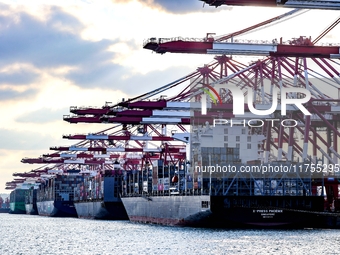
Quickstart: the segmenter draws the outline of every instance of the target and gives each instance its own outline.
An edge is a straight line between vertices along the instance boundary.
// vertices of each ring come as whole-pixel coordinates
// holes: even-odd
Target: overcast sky
[[[0,107],[1,111],[0,128],[0,193],[5,191],[5,182],[13,180],[12,172],[27,172],[40,166],[19,163],[23,157],[38,157],[44,153],[51,153],[49,147],[71,144],[60,137],[65,134],[97,132],[108,127],[104,124],[93,125],[89,124],[72,125],[62,120],[63,114],[69,114],[69,106],[102,106],[107,101],[116,102],[122,98],[129,98],[166,84],[180,78],[213,60],[213,56],[203,55],[169,54],[159,55],[142,48],[143,40],[152,37],[204,37],[206,33],[227,34],[255,24],[288,11],[290,9],[276,8],[242,7],[210,7],[197,0],[66,0],[9,0],[0,0]],[[337,11],[319,11],[313,10],[294,19],[243,37],[251,39],[271,39],[283,37],[288,39],[302,35],[315,37],[339,15]],[[339,42],[340,29],[336,28],[323,40],[329,42]],[[244,57],[239,60],[247,64],[252,59]]]

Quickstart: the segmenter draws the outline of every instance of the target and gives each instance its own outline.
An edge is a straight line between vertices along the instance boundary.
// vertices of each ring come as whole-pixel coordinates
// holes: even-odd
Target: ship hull
[[[26,213],[25,206],[25,197],[27,193],[27,190],[25,189],[14,189],[10,194],[10,213],[13,214],[24,214]]]
[[[323,212],[323,205],[324,201],[323,197],[281,196],[250,196],[211,196],[211,209],[215,218],[219,220],[220,226],[229,227],[244,227],[277,228],[294,228],[317,227],[325,227],[326,225],[327,218]]]
[[[211,227],[224,228],[256,228],[267,229],[265,228],[274,229],[291,229],[314,228],[337,228],[340,226],[338,216],[332,216],[332,213],[328,213],[303,211],[292,211],[289,209],[267,208],[243,208],[231,208],[223,210],[223,214],[213,214],[216,220],[214,225]]]
[[[205,205],[208,205],[210,200],[209,196],[157,196],[153,197],[123,197],[122,200],[130,220],[130,221],[135,222],[159,224],[164,225],[202,227],[209,226],[212,219],[210,209]]]
[[[168,225],[217,228],[282,228],[286,229],[293,228],[317,228],[328,227],[326,228],[338,227],[339,218],[334,214],[323,212],[323,203],[324,201],[322,197],[283,197],[263,196],[261,197],[233,196],[156,196],[154,197],[123,197],[122,199],[130,220],[133,222],[150,223]]]
[[[85,201],[83,202],[77,202],[74,204],[79,218],[95,219],[116,220],[128,220],[128,217],[125,209],[122,203],[123,202],[115,202],[93,201]]]
[[[77,217],[77,213],[74,206],[74,203],[69,201],[56,201],[51,200],[47,201],[37,202],[37,207],[38,213],[40,216],[61,217]]]
[[[11,202],[10,205],[10,209],[9,213],[14,214],[25,214],[26,212],[25,208],[25,204],[22,200],[22,202]]]
[[[36,203],[34,204],[25,204],[25,206],[26,214],[33,215],[38,215],[38,212]]]
[[[37,204],[37,189],[36,189],[32,188],[34,189],[29,189],[25,198],[25,206],[26,214],[33,215],[38,215]]]

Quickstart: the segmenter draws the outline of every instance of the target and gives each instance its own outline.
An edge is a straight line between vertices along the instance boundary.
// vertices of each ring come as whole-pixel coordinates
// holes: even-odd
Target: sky
[[[62,120],[64,115],[68,115],[70,106],[102,106],[107,102],[117,102],[124,98],[130,98],[169,83],[190,73],[213,60],[213,55],[172,54],[168,53],[162,55],[156,54],[142,48],[144,40],[151,37],[191,37],[204,38],[207,32],[219,35],[231,33],[291,10],[282,8],[240,7],[221,6],[217,8],[208,6],[197,0],[51,0],[0,0],[0,107],[1,111],[0,126],[0,193],[9,193],[5,189],[5,183],[12,180],[14,172],[27,172],[40,166],[24,164],[20,162],[23,157],[38,157],[45,153],[51,153],[48,147],[68,145],[77,141],[62,140],[62,134],[98,132],[107,128],[109,124],[70,124]],[[268,40],[282,37],[287,40],[301,35],[315,37],[339,16],[338,11],[312,10],[298,17],[260,31],[243,36],[242,38]],[[323,40],[327,42],[340,42],[340,28],[336,27]],[[240,61],[246,64],[253,59],[241,56]]]

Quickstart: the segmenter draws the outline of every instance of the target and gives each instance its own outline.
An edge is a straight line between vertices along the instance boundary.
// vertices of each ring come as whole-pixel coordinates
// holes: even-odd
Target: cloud
[[[37,92],[37,90],[35,89],[27,89],[23,91],[17,91],[9,88],[1,89],[0,87],[0,101],[3,101],[17,99],[33,97]]]
[[[122,85],[118,83],[126,73],[131,73],[130,69],[119,64],[114,64],[115,53],[109,50],[110,46],[122,43],[119,39],[113,40],[104,39],[99,41],[92,41],[83,39],[80,35],[85,26],[79,20],[73,16],[64,12],[60,8],[54,7],[47,7],[49,10],[46,20],[39,19],[23,11],[10,12],[10,8],[4,4],[0,4],[0,9],[7,10],[7,12],[0,12],[0,31],[1,49],[0,68],[6,71],[0,72],[0,101],[5,100],[29,96],[39,92],[39,88],[35,89],[28,89],[28,84],[34,83],[37,79],[42,78],[46,73],[49,77],[53,77],[70,80],[74,85],[83,88],[108,88],[114,90],[122,88]],[[1,85],[23,85],[26,84],[26,90],[22,92],[4,86],[1,90]],[[123,42],[128,47],[130,51],[137,50],[140,46],[133,41]],[[10,66],[18,66],[18,64],[27,68],[16,69],[12,70]],[[55,71],[67,66],[66,72],[59,72]],[[7,15],[3,13],[10,13],[14,15]]]
[[[170,1],[166,0],[153,0],[154,4],[159,6],[168,12],[177,13],[181,13],[196,12],[203,11],[202,6],[204,5],[197,0],[185,0],[187,1],[180,0],[174,0]]]
[[[217,8],[219,9],[209,7],[209,6],[204,4],[203,2],[196,0],[138,0],[139,2],[152,8],[162,9],[163,10],[170,13],[179,14],[183,14],[193,12],[210,12],[214,11],[214,12],[232,8],[224,6]],[[113,3],[125,3],[129,1],[123,0],[112,0]]]
[[[72,80],[79,84],[82,84],[83,88],[89,88],[98,85],[102,88],[114,89],[118,89],[124,93],[131,96],[131,97],[148,92],[171,82],[192,72],[193,70],[185,66],[175,66],[162,70],[151,71],[145,74],[137,73],[132,73],[129,69],[119,65],[113,64],[108,64],[101,66],[95,66],[91,69],[83,68],[69,74],[67,78]]]
[[[175,66],[169,68],[162,71],[159,70],[150,72],[144,75],[140,74],[141,75],[133,75],[126,79],[119,82],[122,86],[121,85],[121,90],[125,93],[129,95],[137,95],[142,94],[163,86],[174,81],[175,80],[188,74],[194,71],[188,67],[182,66]]]
[[[151,72],[144,74],[132,71],[131,67],[125,66],[118,61],[114,62],[115,58],[119,59],[121,52],[110,51],[114,45],[126,45],[129,53],[139,50],[140,46],[133,40],[123,41],[119,39],[92,41],[83,39],[80,34],[86,27],[75,17],[56,7],[47,7],[49,11],[46,20],[42,20],[22,11],[7,16],[0,12],[0,19],[4,25],[0,26],[0,37],[3,53],[0,59],[0,67],[6,66],[17,63],[27,63],[37,69],[42,71],[41,76],[45,69],[50,75],[69,80],[76,86],[83,88],[108,88],[114,90],[118,89],[126,93],[135,95],[146,92],[156,87],[170,82],[176,77],[185,75],[183,67],[172,67],[168,70]],[[22,84],[25,80],[27,84],[35,81],[40,76],[27,70],[17,70],[12,73],[0,73],[0,83]],[[185,9],[189,4],[180,4],[181,1],[174,1],[178,5],[174,5],[171,1],[153,1],[151,5],[159,5],[170,10],[174,11],[181,6]],[[6,94],[1,96],[0,100],[21,94],[10,90]],[[52,73],[56,68],[69,67],[65,73]],[[11,10],[6,6],[0,4],[0,8]]]
[[[18,85],[29,84],[35,81],[36,81],[39,76],[37,73],[22,69],[18,69],[20,70],[8,71],[4,72],[0,72],[0,85],[3,84]]]
[[[47,108],[43,108],[32,112],[26,113],[23,115],[19,116],[16,118],[16,122],[21,123],[35,123],[42,124],[51,122],[56,121],[61,121],[63,115],[67,114],[69,110],[69,108],[65,108],[56,110],[52,110]]]
[[[78,33],[85,27],[74,17],[65,13],[57,7],[51,7],[51,13],[46,21],[42,21],[24,12],[17,13],[12,16],[0,16],[0,19],[7,25],[1,27],[0,34],[2,53],[0,64],[4,65],[9,63],[18,62],[27,62],[31,63],[37,67],[54,67],[66,65],[76,65],[88,61],[94,57],[98,60],[106,61],[113,55],[103,53],[112,42],[108,40],[104,40],[97,42],[83,40]]]
[[[41,133],[27,130],[23,131],[10,130],[6,129],[0,129],[0,138],[1,142],[0,145],[0,149],[11,150],[16,150],[20,148],[22,150],[39,150],[43,149],[47,150],[52,144],[57,142],[52,136],[46,135],[42,135]]]
[[[105,87],[113,89],[119,87],[117,83],[120,79],[123,74],[128,71],[128,70],[123,67],[122,66],[110,63],[103,64],[94,64],[92,67],[82,68],[72,72],[65,77],[72,80],[77,84],[81,84],[82,87],[101,87],[101,88]],[[83,67],[88,66],[84,63]]]
[[[109,46],[119,41],[106,40],[94,41],[85,40],[80,37],[80,33],[84,26],[79,20],[56,7],[51,7],[49,16],[46,21],[38,20],[35,17],[24,12],[20,12],[7,16],[0,14],[0,19],[4,25],[0,27],[1,53],[0,64],[2,67],[17,63],[28,63],[40,69],[54,69],[59,67],[68,66],[72,69],[66,76],[75,82],[79,86],[84,86],[99,87],[103,85],[98,83],[110,74],[122,70],[121,66],[110,64],[115,56],[113,52],[108,51]],[[0,73],[0,83],[19,84],[32,82],[39,76],[30,72],[21,70],[14,73]],[[1,8],[5,9],[6,5],[0,5]]]

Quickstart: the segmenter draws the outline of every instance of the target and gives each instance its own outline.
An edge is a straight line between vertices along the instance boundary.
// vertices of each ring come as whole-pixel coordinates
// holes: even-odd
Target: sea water
[[[20,215],[0,214],[0,255],[21,254],[25,255],[52,254],[162,254],[182,254],[186,255],[209,254],[326,254],[340,254],[340,230],[318,229],[283,230],[249,230],[235,229],[231,230],[173,227],[146,224],[132,223],[128,221],[113,221],[91,220],[72,218],[56,218],[26,215]]]

